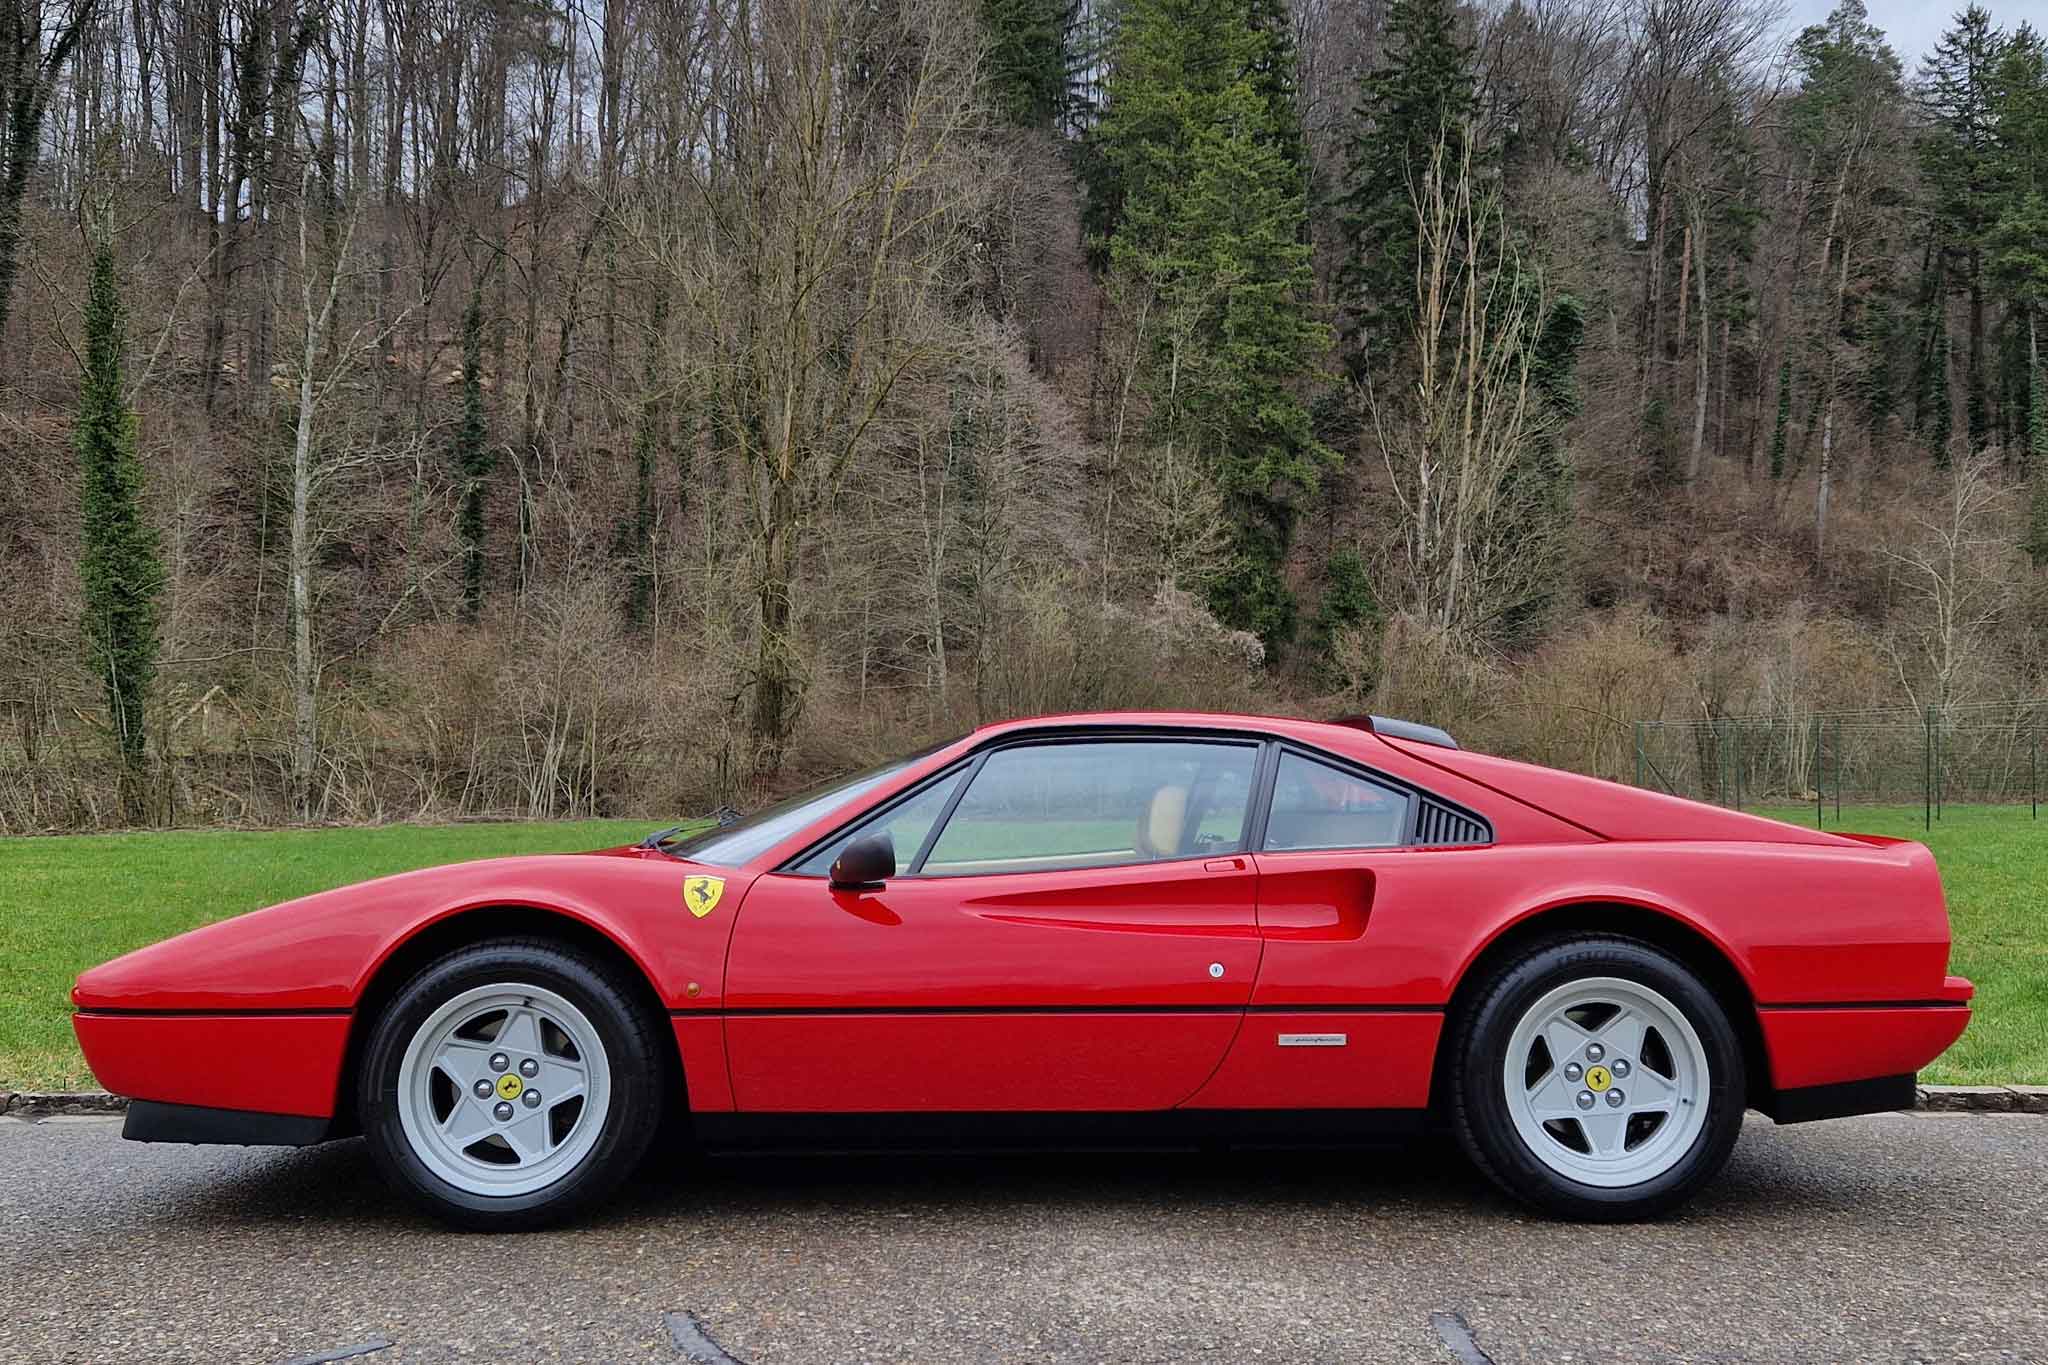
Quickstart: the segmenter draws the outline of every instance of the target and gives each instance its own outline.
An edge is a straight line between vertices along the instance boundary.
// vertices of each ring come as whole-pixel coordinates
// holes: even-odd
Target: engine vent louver
[[[1414,842],[1419,845],[1444,846],[1487,844],[1491,839],[1490,832],[1484,823],[1474,817],[1431,800],[1423,800],[1417,813]]]

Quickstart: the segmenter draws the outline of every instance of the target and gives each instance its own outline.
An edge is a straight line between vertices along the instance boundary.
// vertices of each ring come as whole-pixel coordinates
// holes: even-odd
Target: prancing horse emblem
[[[724,881],[718,877],[698,875],[687,877],[684,883],[684,901],[693,917],[702,918],[710,914],[717,906],[722,896]]]

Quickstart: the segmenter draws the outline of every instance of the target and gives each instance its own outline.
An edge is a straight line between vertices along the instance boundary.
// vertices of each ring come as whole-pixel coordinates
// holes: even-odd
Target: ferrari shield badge
[[[694,875],[686,878],[684,885],[684,901],[691,914],[699,919],[707,916],[716,908],[722,896],[725,881],[721,877]]]

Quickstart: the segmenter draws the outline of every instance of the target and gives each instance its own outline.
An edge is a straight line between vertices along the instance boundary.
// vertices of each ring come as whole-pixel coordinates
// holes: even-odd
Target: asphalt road
[[[697,1163],[637,1185],[614,1211],[576,1228],[515,1238],[449,1234],[400,1205],[379,1182],[359,1141],[298,1152],[142,1146],[119,1141],[117,1120],[0,1121],[0,1361],[280,1361],[375,1347],[363,1365],[451,1361],[855,1362],[1054,1361],[1262,1362],[2048,1361],[2048,1116],[1889,1115],[1781,1129],[1753,1115],[1725,1177],[1683,1216],[1645,1227],[1589,1228],[1539,1220],[1499,1198],[1440,1147],[1357,1153],[753,1160]]]

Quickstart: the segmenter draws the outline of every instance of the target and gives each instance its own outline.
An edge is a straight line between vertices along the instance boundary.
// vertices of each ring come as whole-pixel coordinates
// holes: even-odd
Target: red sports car
[[[613,1191],[660,1137],[708,1147],[991,1142],[1328,1143],[1442,1124],[1502,1188],[1549,1211],[1593,1220],[1642,1217],[1677,1205],[1718,1171],[1750,1106],[1786,1123],[1911,1105],[1914,1072],[1954,1042],[1969,1021],[1970,982],[1947,974],[1950,932],[1934,860],[1915,842],[1825,833],[1458,749],[1441,730],[1374,717],[1334,723],[1202,714],[1103,714],[1002,723],[713,828],[592,854],[486,860],[373,880],[216,923],[86,972],[73,990],[82,1049],[105,1086],[132,1098],[125,1135],[143,1141],[307,1144],[359,1130],[388,1178],[437,1214],[468,1227],[524,1228],[564,1217]]]

